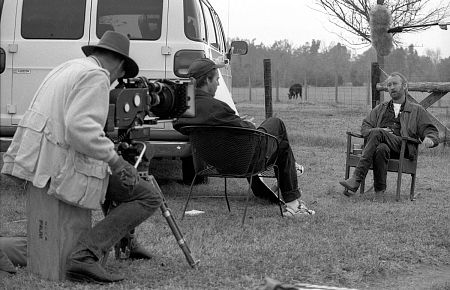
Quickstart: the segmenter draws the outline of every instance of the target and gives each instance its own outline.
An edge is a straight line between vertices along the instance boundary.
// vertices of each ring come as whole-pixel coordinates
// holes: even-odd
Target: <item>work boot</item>
[[[116,259],[151,259],[152,257],[150,253],[139,243],[133,229],[133,230],[126,234],[115,246],[115,251]]]
[[[357,191],[360,185],[360,182],[356,180],[356,178],[353,174],[352,177],[349,178],[345,180],[339,182],[341,185],[345,187],[348,191],[345,191],[349,194],[343,193],[346,194],[348,196],[354,195],[352,194]],[[353,192],[351,193],[347,192],[349,191]]]
[[[140,244],[139,243],[136,238],[135,238],[131,240],[130,251],[129,258],[132,259],[151,259],[152,257],[149,251],[146,250],[145,247]]]
[[[103,284],[107,283],[116,282],[123,280],[125,276],[118,274],[108,273],[101,265],[99,261],[91,251],[85,249],[72,253],[69,258],[66,265],[66,279],[77,282],[83,282]]]
[[[372,201],[376,201],[379,200],[380,196],[383,203],[386,201],[385,198],[385,190],[381,190],[379,191],[375,191],[375,195]]]

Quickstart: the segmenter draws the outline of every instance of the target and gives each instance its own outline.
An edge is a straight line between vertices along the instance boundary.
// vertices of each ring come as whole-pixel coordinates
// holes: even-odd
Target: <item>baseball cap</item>
[[[221,68],[225,66],[224,64],[217,64],[213,61],[207,58],[199,58],[201,59],[196,59],[189,67],[188,72],[190,77],[197,79],[205,75],[211,71],[212,70],[217,68]]]

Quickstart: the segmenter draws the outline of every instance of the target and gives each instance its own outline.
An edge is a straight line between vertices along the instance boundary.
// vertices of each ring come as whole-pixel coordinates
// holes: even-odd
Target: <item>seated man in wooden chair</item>
[[[194,118],[180,118],[174,123],[174,127],[177,131],[184,126],[195,125],[230,126],[256,129],[255,124],[236,115],[235,111],[224,102],[214,98],[219,82],[219,77],[218,68],[223,67],[206,58],[202,58],[194,61],[189,68],[189,73],[196,81],[195,101],[196,115]],[[289,142],[285,126],[282,120],[275,118],[267,118],[257,129],[275,136],[280,142],[280,146],[277,163],[279,170],[278,184],[280,188],[283,199],[286,205],[283,211],[283,215],[289,217],[295,217],[314,214],[314,210],[309,210],[300,199],[301,194],[298,185],[297,175],[299,171],[303,171],[302,166],[296,163]]]
[[[427,112],[421,105],[411,102],[408,98],[407,80],[401,73],[395,72],[390,74],[386,81],[391,100],[378,105],[369,114],[363,121],[361,128],[361,133],[366,140],[366,144],[362,152],[362,155],[351,177],[339,183],[348,190],[344,192],[347,196],[351,196],[359,187],[361,182],[365,177],[371,164],[373,165],[374,184],[374,188],[376,195],[383,195],[386,189],[387,167],[389,158],[394,158],[399,156],[402,142],[402,137],[409,137],[421,140],[425,147],[429,148],[437,146],[439,141],[438,130],[429,117]],[[405,157],[412,159],[417,157],[417,148],[412,144],[407,144]]]

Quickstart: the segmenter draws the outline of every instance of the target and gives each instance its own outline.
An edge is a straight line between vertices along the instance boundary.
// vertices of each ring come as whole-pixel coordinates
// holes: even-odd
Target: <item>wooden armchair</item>
[[[407,143],[412,143],[416,145],[420,144],[420,141],[413,138],[407,137],[403,137],[402,140],[401,150],[399,159],[389,159],[388,166],[388,172],[396,172],[398,175],[397,179],[396,200],[399,201],[400,199],[400,192],[401,188],[402,174],[410,174],[412,179],[411,178],[410,200],[413,201],[415,200],[414,191],[415,187],[418,153],[418,149],[416,158],[413,160],[404,157]],[[345,173],[345,179],[349,178],[350,171],[350,167],[356,167],[359,161],[361,154],[359,153],[355,153],[353,149],[352,137],[357,138],[363,139],[363,136],[361,134],[350,132],[346,132],[347,136],[347,141]],[[360,190],[360,194],[364,193],[365,183],[365,179],[361,181]],[[373,169],[371,165],[370,169]]]

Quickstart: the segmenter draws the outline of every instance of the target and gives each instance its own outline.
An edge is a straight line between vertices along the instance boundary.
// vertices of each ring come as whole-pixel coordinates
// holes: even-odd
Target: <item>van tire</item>
[[[191,185],[195,175],[195,170],[193,158],[194,157],[190,156],[181,159],[182,163],[182,173],[183,183],[187,185]],[[197,177],[196,180],[195,185],[200,184],[204,184],[208,183],[208,177],[204,176],[202,177]]]

